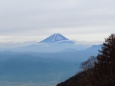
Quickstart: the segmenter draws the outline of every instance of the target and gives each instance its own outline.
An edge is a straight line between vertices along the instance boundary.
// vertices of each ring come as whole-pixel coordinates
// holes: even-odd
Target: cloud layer
[[[115,32],[115,0],[95,0],[97,1],[89,0],[0,0],[0,41],[21,41],[19,42],[26,41],[30,41],[37,40],[37,41],[41,40],[47,36],[52,34],[53,33],[61,33],[72,39],[79,40],[98,41],[102,41],[104,37],[108,36],[108,34]]]

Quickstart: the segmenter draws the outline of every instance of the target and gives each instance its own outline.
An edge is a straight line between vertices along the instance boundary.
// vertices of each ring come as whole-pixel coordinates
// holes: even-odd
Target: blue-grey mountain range
[[[11,50],[3,51],[0,52],[0,85],[3,86],[25,86],[26,83],[26,86],[54,86],[59,82],[61,82],[65,80],[71,76],[75,74],[79,71],[80,71],[80,63],[86,60],[91,56],[96,56],[98,52],[98,51],[101,47],[101,45],[94,45],[91,47],[86,49],[78,50],[77,49],[76,43],[73,41],[72,41],[60,34],[54,34],[49,37],[39,42],[38,43],[23,47],[17,48],[12,48]]]

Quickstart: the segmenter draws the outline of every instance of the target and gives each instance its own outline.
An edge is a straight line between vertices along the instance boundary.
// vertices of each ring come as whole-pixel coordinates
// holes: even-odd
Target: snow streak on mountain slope
[[[39,43],[54,43],[64,41],[71,41],[62,35],[58,33],[57,33],[55,34],[54,34],[50,36]]]

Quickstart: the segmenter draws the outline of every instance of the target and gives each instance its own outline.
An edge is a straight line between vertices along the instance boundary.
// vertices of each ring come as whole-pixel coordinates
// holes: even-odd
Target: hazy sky
[[[0,42],[12,42],[10,41],[16,42],[35,41],[39,41],[50,35],[54,33],[60,33],[72,40],[83,41],[93,42],[94,41],[104,41],[104,38],[108,37],[111,33],[115,33],[115,0],[0,0]]]

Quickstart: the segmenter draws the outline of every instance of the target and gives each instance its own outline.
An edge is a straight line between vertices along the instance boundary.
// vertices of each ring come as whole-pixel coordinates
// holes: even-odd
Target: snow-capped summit
[[[52,35],[40,42],[41,43],[58,43],[67,41],[71,41],[70,40],[59,33],[56,33]]]

